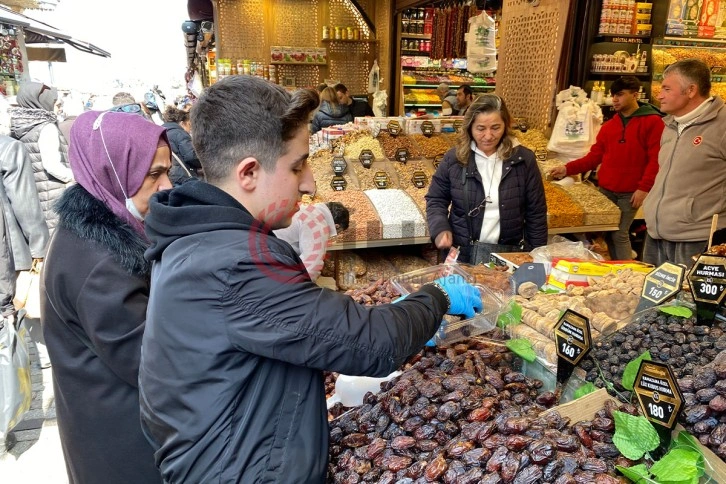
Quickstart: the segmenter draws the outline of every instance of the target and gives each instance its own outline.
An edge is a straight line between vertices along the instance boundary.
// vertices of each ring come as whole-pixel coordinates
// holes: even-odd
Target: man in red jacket
[[[550,175],[557,179],[593,170],[599,165],[598,178],[600,191],[618,206],[622,213],[618,231],[607,233],[606,239],[612,260],[632,260],[632,251],[629,234],[630,226],[638,209],[653,185],[658,169],[658,155],[660,147],[660,141],[664,126],[661,113],[651,105],[637,102],[637,96],[641,85],[637,78],[630,76],[624,76],[613,82],[610,88],[616,115],[602,126],[595,143],[586,156],[551,170]]]

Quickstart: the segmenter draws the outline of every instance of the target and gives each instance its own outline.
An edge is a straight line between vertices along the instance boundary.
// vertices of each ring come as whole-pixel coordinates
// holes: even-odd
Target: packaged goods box
[[[648,264],[632,261],[585,261],[577,259],[563,259],[553,259],[552,264],[552,269],[548,278],[548,284],[559,289],[566,289],[568,285],[572,285],[585,287],[589,286],[589,278],[601,277],[610,273],[618,273],[625,269],[630,269],[634,271],[647,274],[653,270],[653,266]]]

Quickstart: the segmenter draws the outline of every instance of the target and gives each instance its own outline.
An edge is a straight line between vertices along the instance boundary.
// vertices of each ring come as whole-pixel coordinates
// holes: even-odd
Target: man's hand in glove
[[[461,275],[450,275],[435,280],[434,284],[441,288],[447,296],[449,300],[449,309],[447,314],[454,315],[463,315],[467,319],[474,317],[476,312],[480,312],[483,310],[480,291],[475,287],[465,281]]]

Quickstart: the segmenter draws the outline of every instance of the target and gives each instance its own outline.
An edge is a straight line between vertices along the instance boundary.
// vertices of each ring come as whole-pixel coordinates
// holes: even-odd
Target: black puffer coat
[[[142,347],[139,378],[142,424],[156,449],[156,460],[166,483],[322,483],[327,469],[328,427],[322,369],[326,369],[350,375],[384,376],[399,367],[433,335],[448,305],[444,293],[429,285],[396,304],[366,308],[354,302],[350,297],[312,284],[303,264],[290,245],[265,230],[242,205],[222,190],[200,181],[192,181],[170,191],[154,194],[144,226],[153,244],[145,256],[154,261],[151,292]]]
[[[499,244],[517,245],[524,239],[526,251],[546,244],[548,231],[547,224],[547,210],[542,180],[533,151],[518,145],[503,163],[502,178],[499,185],[500,235]],[[484,198],[484,190],[481,177],[476,167],[473,150],[469,159],[471,177],[466,185],[469,192],[469,208],[464,206],[464,183],[466,167],[457,161],[454,148],[445,155],[433,178],[426,197],[426,211],[429,230],[433,241],[442,231],[452,231],[454,246],[459,246],[462,251],[458,260],[469,262],[469,230],[466,218],[468,212]],[[477,238],[481,231],[484,214],[483,210],[471,220],[473,233]]]
[[[167,122],[162,125],[167,131],[167,135],[170,145],[171,151],[179,157],[193,177],[200,178],[201,168],[201,164],[194,150],[191,136],[178,123],[172,122]],[[179,185],[190,178],[179,164],[176,159],[172,158],[172,166],[169,176],[174,185]]]

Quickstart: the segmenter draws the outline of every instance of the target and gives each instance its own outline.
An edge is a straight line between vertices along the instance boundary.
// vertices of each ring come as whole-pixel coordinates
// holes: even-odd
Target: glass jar
[[[353,40],[360,40],[360,29],[356,27],[356,28],[353,29]]]
[[[347,38],[350,40],[354,40],[354,30],[352,26],[349,26],[346,28],[347,32]]]
[[[340,40],[341,38],[341,27],[337,26],[335,26],[334,29],[334,37],[336,40]]]
[[[324,25],[322,29],[322,39],[324,39],[325,40],[330,39],[330,27],[326,25]]]
[[[347,40],[348,38],[348,32],[346,28],[341,28],[341,40]]]

